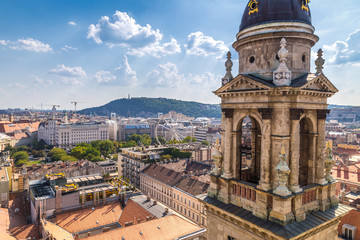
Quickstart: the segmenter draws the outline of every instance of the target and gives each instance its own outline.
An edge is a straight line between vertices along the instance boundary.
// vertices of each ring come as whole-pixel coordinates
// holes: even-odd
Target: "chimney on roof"
[[[157,201],[155,199],[153,202],[153,205],[157,205]]]
[[[139,220],[138,218],[137,223],[140,224],[141,220],[140,218]]]
[[[341,194],[341,202],[344,203],[345,202],[346,194],[345,190],[342,190],[340,194]]]
[[[169,209],[167,208],[166,207],[164,213],[165,215],[168,214]]]

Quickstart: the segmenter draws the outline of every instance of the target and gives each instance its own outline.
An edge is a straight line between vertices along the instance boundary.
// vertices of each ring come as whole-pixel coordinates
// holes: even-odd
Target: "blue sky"
[[[129,93],[134,97],[162,97],[198,101],[206,103],[220,103],[219,99],[211,93],[220,86],[221,79],[225,73],[224,61],[226,52],[230,49],[233,54],[233,60],[237,58],[231,46],[235,39],[243,12],[248,1],[242,0],[154,0],[150,1],[140,0],[47,0],[1,0],[0,5],[0,99],[0,108],[16,107],[27,108],[39,108],[40,104],[59,104],[61,109],[74,109],[70,101],[79,101],[78,108],[102,105],[112,100],[127,97]],[[360,105],[360,2],[356,0],[347,0],[335,5],[333,0],[313,0],[310,4],[316,34],[321,38],[312,51],[322,48],[327,62],[324,71],[340,92],[330,99],[330,103]],[[234,61],[233,76],[238,74],[236,62]]]

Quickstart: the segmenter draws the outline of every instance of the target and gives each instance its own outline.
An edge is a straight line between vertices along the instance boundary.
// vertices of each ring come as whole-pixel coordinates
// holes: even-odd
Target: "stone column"
[[[276,174],[274,174],[276,171],[276,167],[280,161],[278,157],[283,145],[285,149],[285,155],[290,156],[289,151],[290,153],[290,109],[286,104],[282,103],[274,106],[272,117],[271,128],[271,174],[272,172],[271,179],[271,185],[274,190],[278,185],[278,178]],[[287,158],[286,163],[289,167],[289,158]]]
[[[291,170],[289,182],[289,188],[293,193],[301,192],[302,190],[299,185],[299,162],[300,154],[299,149],[300,151],[300,118],[304,111],[301,109],[290,109],[291,128],[290,143],[290,168]]]
[[[309,147],[309,152],[308,171],[308,184],[312,184],[315,183],[315,179],[316,157],[316,153],[317,151],[316,146],[317,142],[318,134],[310,134],[309,139],[310,142]]]
[[[272,190],[271,189],[271,184],[270,180],[271,168],[270,154],[271,144],[271,124],[272,110],[273,109],[270,108],[266,109],[258,109],[258,110],[262,115],[263,124],[262,129],[261,150],[260,176],[260,180],[259,187],[260,188],[266,191]]]
[[[232,151],[232,159],[233,159],[232,163],[233,177],[236,179],[240,179],[240,174],[239,174],[241,166],[241,154],[240,149],[241,145],[239,143],[238,138],[241,137],[240,133],[236,131],[232,131],[232,146],[233,144]]]
[[[324,151],[326,146],[325,141],[325,130],[326,132],[325,125],[326,117],[330,110],[325,109],[323,110],[317,110],[317,125],[318,133],[317,146],[316,167],[316,183],[321,184],[319,185],[324,185],[328,183],[325,179],[324,174],[325,169],[324,160]]]
[[[234,177],[233,176],[231,166],[231,161],[232,137],[232,125],[233,115],[234,109],[222,109],[223,112],[225,116],[225,138],[222,144],[224,144],[223,150],[224,148],[223,157],[224,155],[223,162],[223,172],[222,177],[226,179],[230,179]]]

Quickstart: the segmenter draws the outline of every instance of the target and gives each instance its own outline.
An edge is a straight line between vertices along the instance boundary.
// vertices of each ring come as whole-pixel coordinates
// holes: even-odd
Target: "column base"
[[[232,173],[224,172],[221,176],[222,178],[227,179],[232,179],[233,177]]]
[[[318,178],[317,183],[321,185],[325,185],[328,184],[328,181],[325,180],[325,178],[320,178],[322,179],[319,179]]]
[[[271,189],[271,185],[266,183],[261,183],[258,185],[258,189],[259,188],[265,191],[270,191]]]
[[[299,185],[289,185],[289,190],[293,192],[294,193],[298,193],[303,191],[302,188],[301,189]]]

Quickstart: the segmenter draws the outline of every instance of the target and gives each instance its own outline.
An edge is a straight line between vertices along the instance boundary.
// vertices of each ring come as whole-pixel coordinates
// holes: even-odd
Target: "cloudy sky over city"
[[[25,108],[40,108],[41,102],[45,105],[59,104],[61,109],[72,109],[71,101],[79,101],[78,108],[102,105],[112,100],[127,97],[161,97],[210,103],[219,103],[219,99],[211,93],[218,88],[225,71],[224,63],[226,53],[229,49],[233,54],[234,65],[233,76],[238,74],[236,55],[231,46],[235,39],[244,9],[248,1],[243,0],[117,0],[53,0],[49,1],[37,0],[1,0],[0,5],[0,97],[0,108],[16,107]],[[340,91],[329,102],[335,104],[360,105],[360,0],[348,0],[337,3],[332,0],[314,0],[310,3],[316,34],[321,38],[312,51],[323,48],[326,64],[324,72]]]

